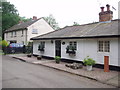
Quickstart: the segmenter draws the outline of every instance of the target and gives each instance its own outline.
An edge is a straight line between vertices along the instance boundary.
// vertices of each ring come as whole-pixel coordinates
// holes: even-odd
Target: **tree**
[[[17,10],[13,4],[10,4],[10,2],[2,2],[2,32],[3,32],[12,26],[18,23],[20,19],[19,15]],[[3,35],[2,36],[3,38]]]
[[[76,26],[80,24],[76,22],[75,21],[73,25]]]
[[[52,14],[51,14],[47,17],[43,17],[48,23],[52,28],[56,30],[59,29],[58,23],[56,21]]]
[[[30,20],[32,20],[32,18],[20,17],[20,20],[24,22],[26,22]]]

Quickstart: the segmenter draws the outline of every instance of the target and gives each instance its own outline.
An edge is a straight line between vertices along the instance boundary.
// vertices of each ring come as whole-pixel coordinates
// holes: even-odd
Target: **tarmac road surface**
[[[59,71],[54,69],[39,65],[36,65],[20,61],[21,60],[14,59],[8,56],[3,56],[2,59],[2,88],[114,88],[114,87],[109,85],[103,84],[99,82],[82,77],[75,75],[70,74],[65,72]]]

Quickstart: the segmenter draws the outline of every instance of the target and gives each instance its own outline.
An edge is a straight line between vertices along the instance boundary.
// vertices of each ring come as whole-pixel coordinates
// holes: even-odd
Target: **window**
[[[36,29],[32,29],[32,34],[38,34],[38,30]]]
[[[25,35],[24,34],[24,31],[22,29],[22,35],[21,36]]]
[[[45,49],[45,42],[44,41],[40,43]]]
[[[11,32],[11,37],[13,37],[13,32]]]
[[[98,41],[98,51],[101,52],[110,52],[110,41]]]
[[[74,42],[73,41],[69,42],[70,47],[71,46],[74,46],[76,51],[77,49],[77,42]]]
[[[16,30],[14,33],[14,37],[18,36],[17,35]]]
[[[38,46],[38,50],[40,51],[44,51],[45,46],[45,42],[40,42],[40,44]]]

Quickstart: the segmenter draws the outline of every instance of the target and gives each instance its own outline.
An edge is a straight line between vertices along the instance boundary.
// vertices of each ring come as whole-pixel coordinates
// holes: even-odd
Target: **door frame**
[[[55,40],[55,56],[60,56],[61,58],[61,40]]]

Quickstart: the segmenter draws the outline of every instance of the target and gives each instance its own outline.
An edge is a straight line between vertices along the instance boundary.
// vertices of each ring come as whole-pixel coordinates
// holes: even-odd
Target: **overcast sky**
[[[99,15],[98,15],[101,10],[100,9],[101,6],[104,6],[106,11],[106,4],[110,4],[111,6],[111,10],[112,10],[114,15],[113,14],[113,19],[117,19],[118,17],[118,3],[120,0],[6,0],[8,1],[12,4],[14,4],[20,15],[21,16],[25,16],[27,18],[32,18],[33,16],[37,16],[38,18],[43,17],[50,16],[48,15],[52,14],[58,23],[60,27],[68,26],[73,25],[73,22],[78,22],[80,24],[85,24],[93,22],[98,22],[99,20]],[[116,9],[117,10],[112,9],[112,6]]]

